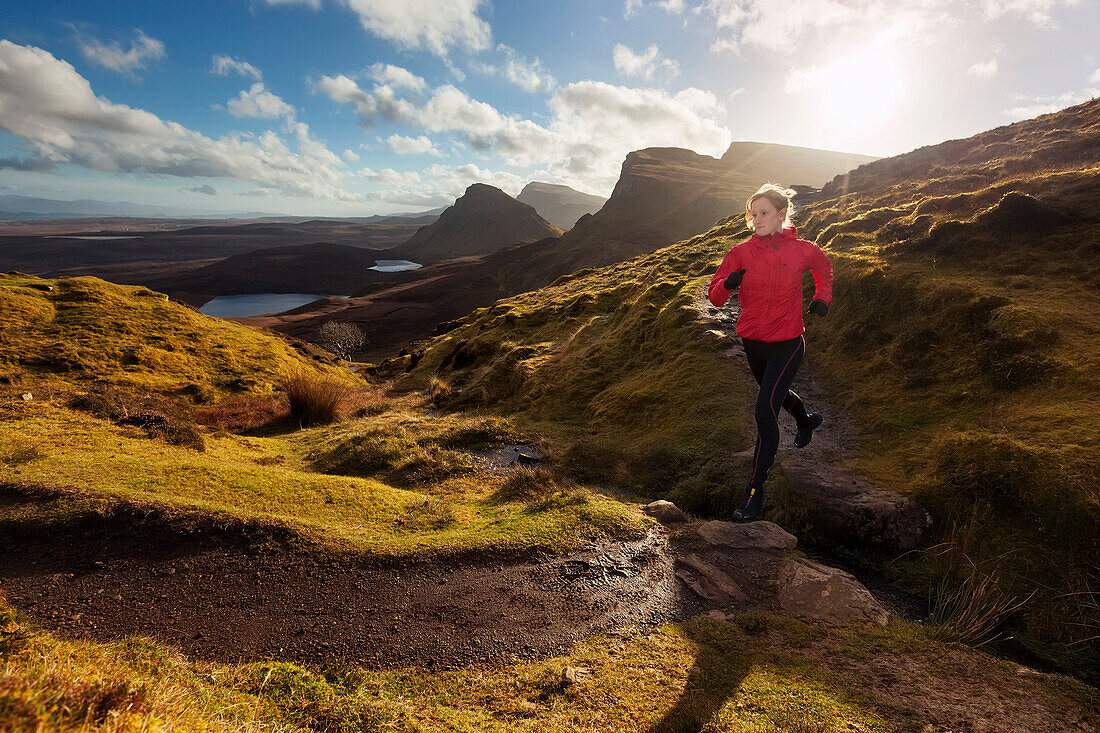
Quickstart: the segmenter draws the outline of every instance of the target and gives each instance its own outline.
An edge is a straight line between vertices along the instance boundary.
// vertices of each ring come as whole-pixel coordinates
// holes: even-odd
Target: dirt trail
[[[522,559],[378,560],[337,558],[291,545],[257,531],[199,528],[123,510],[106,517],[93,515],[58,536],[0,540],[0,586],[11,603],[40,621],[45,628],[74,636],[109,639],[131,634],[150,634],[200,658],[233,661],[273,656],[300,662],[318,662],[330,658],[372,666],[406,665],[453,666],[483,660],[551,653],[598,632],[630,624],[650,625],[695,615],[708,607],[676,581],[666,534],[657,529],[639,542],[614,542],[564,556]],[[9,499],[0,503],[0,515],[27,509],[28,500]]]

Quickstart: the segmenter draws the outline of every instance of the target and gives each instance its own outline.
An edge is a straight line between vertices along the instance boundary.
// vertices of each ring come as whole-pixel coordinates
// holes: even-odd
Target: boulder
[[[665,525],[687,521],[688,517],[673,503],[666,500],[657,500],[645,506],[643,510],[645,513]]]
[[[779,591],[775,600],[783,610],[800,619],[832,625],[874,624],[885,625],[889,617],[888,613],[862,584],[847,572],[820,564],[804,558],[789,558],[779,570]]]
[[[701,524],[696,530],[699,536],[708,543],[725,549],[746,550],[756,550],[784,554],[794,549],[797,545],[797,538],[772,522],[760,521],[745,523],[736,523],[716,520]]]
[[[805,512],[807,520],[819,531],[848,543],[858,543],[889,552],[903,552],[927,546],[933,521],[929,513],[906,495],[876,487],[864,480],[842,471],[826,470],[814,464],[791,461],[784,464],[784,471],[790,483],[789,495]]]

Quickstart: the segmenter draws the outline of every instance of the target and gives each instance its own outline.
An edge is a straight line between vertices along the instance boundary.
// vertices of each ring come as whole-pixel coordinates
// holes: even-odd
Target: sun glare
[[[897,109],[905,91],[906,77],[900,54],[895,50],[872,46],[844,57],[807,75],[802,84],[816,93],[823,124],[828,126],[833,134],[841,138],[852,138],[866,135],[888,119]]]

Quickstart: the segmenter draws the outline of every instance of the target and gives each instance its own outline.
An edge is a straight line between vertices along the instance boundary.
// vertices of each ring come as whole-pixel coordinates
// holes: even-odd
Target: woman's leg
[[[758,434],[748,486],[748,496],[734,515],[737,519],[753,519],[764,505],[763,488],[777,451],[779,438],[778,413],[788,399],[790,385],[803,357],[805,350],[805,340],[800,336],[793,340],[762,345],[758,342],[746,346],[746,354],[751,362],[764,358],[764,370],[755,411]]]
[[[742,339],[750,369],[758,385],[763,383],[767,366],[768,357],[774,349],[775,343],[764,342]],[[783,409],[793,416],[801,430],[808,425],[808,414],[801,398],[789,388],[782,405]]]

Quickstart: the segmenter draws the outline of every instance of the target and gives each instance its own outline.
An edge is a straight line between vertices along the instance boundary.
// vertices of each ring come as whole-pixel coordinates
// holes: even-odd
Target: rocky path
[[[856,541],[887,553],[898,553],[926,546],[930,537],[931,517],[906,495],[878,487],[844,468],[844,464],[856,455],[861,444],[855,421],[845,411],[829,401],[814,374],[812,344],[808,344],[808,353],[791,387],[805,402],[809,411],[821,413],[824,418],[823,426],[815,432],[812,442],[802,450],[793,447],[793,437],[796,429],[793,419],[784,412],[780,416],[781,437],[777,466],[788,479],[791,509],[804,514],[817,530],[848,542]],[[725,347],[733,368],[738,370],[746,381],[756,387],[734,327],[739,311],[735,298],[723,308],[713,307],[703,289],[696,295],[695,306],[705,321],[712,326],[711,336]],[[753,404],[745,404],[746,418],[751,424]],[[751,456],[752,448],[749,444],[746,455]]]

